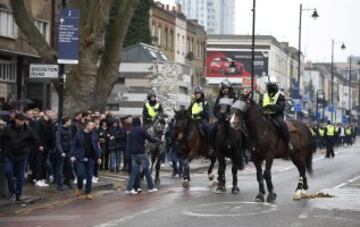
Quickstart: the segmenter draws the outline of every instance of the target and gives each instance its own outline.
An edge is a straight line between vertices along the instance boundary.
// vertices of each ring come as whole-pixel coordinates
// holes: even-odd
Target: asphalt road
[[[138,195],[127,195],[123,192],[104,192],[96,197],[94,201],[80,200],[62,207],[58,207],[42,210],[37,210],[23,216],[0,217],[0,226],[98,226],[102,227],[113,226],[158,226],[167,226],[171,227],[182,226],[269,226],[283,227],[314,226],[318,227],[360,226],[360,200],[358,196],[360,192],[360,143],[351,147],[339,148],[334,159],[322,159],[323,154],[317,154],[313,159],[314,175],[308,178],[310,188],[308,194],[316,193],[322,191],[336,196],[332,198],[318,198],[309,200],[293,201],[292,196],[298,180],[298,172],[290,161],[277,160],[274,164],[273,171],[273,181],[278,198],[274,204],[260,203],[253,202],[258,190],[254,168],[252,164],[239,174],[239,185],[241,192],[237,195],[231,195],[231,173],[227,170],[228,192],[224,194],[214,194],[214,188],[208,181],[205,173],[192,174],[191,188],[187,190],[181,187],[181,181],[167,176],[163,176],[159,192],[153,193],[144,192]]]

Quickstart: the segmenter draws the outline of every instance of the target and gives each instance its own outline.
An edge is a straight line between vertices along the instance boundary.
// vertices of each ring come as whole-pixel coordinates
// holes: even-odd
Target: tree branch
[[[38,53],[42,59],[46,62],[56,62],[56,51],[52,48],[50,46],[46,41],[34,24],[34,21],[30,13],[27,11],[23,0],[10,0],[10,3],[13,10],[13,15],[15,19],[16,23],[22,32],[27,38],[31,45]]]

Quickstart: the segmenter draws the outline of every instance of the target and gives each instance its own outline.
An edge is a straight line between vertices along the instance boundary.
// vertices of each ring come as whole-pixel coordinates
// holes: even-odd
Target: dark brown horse
[[[265,193],[264,180],[265,179],[268,191],[267,202],[273,202],[276,198],[276,194],[273,190],[273,185],[271,177],[271,169],[274,158],[286,158],[290,157],[292,161],[299,171],[300,177],[293,198],[295,200],[301,199],[302,194],[308,189],[308,185],[306,175],[306,169],[311,175],[312,171],[312,155],[314,151],[313,146],[314,142],[310,131],[306,125],[299,121],[294,120],[290,120],[296,130],[290,133],[290,138],[294,145],[294,151],[289,151],[288,147],[278,133],[271,120],[263,114],[261,108],[252,100],[248,101],[246,96],[246,98],[236,101],[233,105],[233,109],[236,109],[235,116],[245,121],[249,134],[249,142],[252,147],[251,152],[253,162],[256,168],[257,175],[257,179],[259,186],[259,193],[256,197],[255,201],[259,202],[263,202]],[[262,173],[262,164],[265,160],[265,169]]]
[[[242,156],[242,142],[243,142],[241,130],[231,127],[227,110],[230,109],[233,103],[233,99],[223,98],[219,101],[220,108],[220,112],[221,116],[218,120],[216,127],[215,151],[217,159],[219,164],[218,171],[218,186],[215,192],[219,194],[220,193],[226,192],[226,180],[225,176],[226,164],[225,157],[229,157],[232,162],[232,172],[233,178],[232,185],[233,183],[232,194],[238,194],[240,190],[238,187],[237,173],[240,168],[241,171],[244,167]]]
[[[210,157],[211,163],[209,169],[208,168],[209,179],[212,180],[212,170],[214,165],[216,161],[216,157],[212,155],[209,155],[209,148],[207,139],[201,133],[199,126],[199,122],[193,119],[192,118],[190,113],[185,110],[181,110],[179,111],[175,111],[175,118],[176,122],[175,125],[176,137],[178,141],[178,148],[184,160],[183,183],[183,187],[188,187],[190,179],[190,162],[196,157],[202,156],[203,157]]]

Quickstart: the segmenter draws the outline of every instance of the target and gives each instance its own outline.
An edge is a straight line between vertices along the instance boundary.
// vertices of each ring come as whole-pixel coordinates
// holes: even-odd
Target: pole
[[[59,95],[58,112],[58,122],[60,125],[63,115],[63,111],[64,93],[64,80],[65,66],[64,64],[60,64],[59,67],[58,83],[59,85]],[[64,9],[66,9],[66,0],[62,0],[61,2],[63,10]]]
[[[253,100],[254,96],[254,79],[255,75],[254,74],[254,70],[255,52],[255,28],[256,10],[256,0],[253,0],[253,10],[252,8],[253,14],[252,31],[252,57],[251,74],[251,100]]]
[[[301,68],[301,38],[302,22],[302,4],[300,4],[299,19],[299,31],[298,48],[298,74],[297,78],[299,89],[299,94],[300,92],[300,84]]]
[[[334,106],[334,39],[332,39],[331,56],[331,105]],[[333,123],[334,114],[332,110],[331,115],[331,120]],[[335,112],[335,107],[334,110]]]
[[[318,91],[317,89],[316,98],[316,116],[315,114],[316,119],[316,123],[318,126]]]
[[[352,56],[350,56],[349,59],[349,115],[350,117],[352,106],[351,98],[352,88],[352,80],[351,76],[352,72]]]

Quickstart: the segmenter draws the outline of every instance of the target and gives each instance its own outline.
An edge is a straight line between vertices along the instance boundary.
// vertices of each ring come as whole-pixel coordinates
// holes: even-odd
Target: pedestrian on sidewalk
[[[78,198],[80,196],[83,186],[83,180],[86,179],[85,194],[85,198],[88,200],[93,200],[94,197],[91,195],[92,185],[92,179],[94,171],[94,165],[96,161],[101,166],[101,152],[100,148],[98,144],[98,139],[97,134],[94,130],[96,124],[92,121],[88,121],[85,123],[85,127],[83,131],[77,133],[74,138],[72,146],[72,152],[74,156],[72,157],[72,161],[76,161],[77,173],[77,189],[75,194]]]
[[[141,166],[143,171],[146,178],[148,186],[148,192],[154,192],[158,191],[154,186],[153,180],[149,168],[149,161],[145,153],[145,140],[151,141],[149,142],[154,143],[159,142],[159,139],[151,137],[148,133],[145,128],[141,126],[141,119],[137,117],[133,119],[133,127],[130,132],[128,136],[127,148],[131,154],[132,166],[131,171],[131,175],[129,179],[126,193],[137,194],[137,192],[134,187],[135,182],[138,177],[139,179],[140,172],[139,170]]]
[[[119,124],[119,120],[115,118],[114,117],[111,121],[111,127],[109,128],[108,135],[108,139],[109,143],[108,144],[108,148],[111,158],[111,163],[110,172],[119,172],[120,168],[121,156],[123,152],[126,135],[124,131],[120,126]]]
[[[73,188],[71,182],[73,175],[73,168],[71,160],[70,161],[71,155],[71,147],[73,136],[71,128],[71,120],[67,115],[62,118],[61,124],[58,128],[56,132],[56,161],[57,165],[55,179],[57,184],[57,188],[59,191],[63,191],[63,186],[64,182],[71,189]],[[65,181],[63,180],[65,175]]]
[[[32,148],[35,147],[40,151],[44,150],[43,146],[40,145],[40,141],[33,129],[25,124],[26,116],[22,113],[17,113],[14,120],[1,132],[0,137],[0,145],[2,145],[2,150],[6,153],[5,160],[5,173],[7,178],[9,194],[8,194],[7,198],[11,199],[15,193],[16,197],[16,201],[21,201],[22,192],[24,181],[25,170],[28,156]],[[16,182],[14,181],[14,177],[16,178]]]

